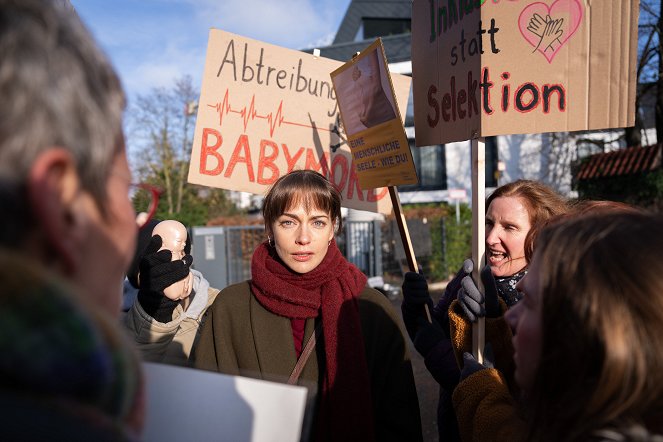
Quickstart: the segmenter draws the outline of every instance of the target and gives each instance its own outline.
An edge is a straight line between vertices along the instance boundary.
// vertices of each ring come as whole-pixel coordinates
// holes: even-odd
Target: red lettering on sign
[[[353,199],[354,191],[355,187],[357,191],[357,196],[359,200],[364,201],[364,196],[360,186],[359,185],[358,178],[353,167],[350,171],[350,176],[348,184],[347,197],[349,199]]]
[[[246,163],[248,178],[250,182],[255,182],[254,170],[253,169],[249,144],[247,134],[242,134],[238,139],[224,176],[228,178],[232,175],[235,165],[239,163]],[[245,156],[240,156],[243,150]]]
[[[316,171],[329,178],[328,153],[326,153],[317,160],[314,151],[310,148],[306,148],[306,159],[304,169]]]
[[[304,152],[304,148],[300,147],[293,157],[290,156],[288,148],[286,144],[282,142],[282,149],[286,159],[287,165],[287,173],[291,172],[294,168],[298,160]]]
[[[222,156],[217,151],[220,147],[223,141],[221,134],[216,130],[209,128],[205,128],[203,129],[199,171],[201,174],[208,175],[218,175],[222,172],[224,165],[224,161]],[[216,159],[217,163],[217,167],[211,170],[208,170],[207,165],[207,160],[210,155]],[[209,142],[210,136],[216,137],[214,144],[210,146]]]
[[[338,190],[342,193],[347,183],[348,173],[348,164],[347,160],[344,156],[340,155],[336,155],[333,159],[331,167],[331,175],[329,178],[332,183],[337,186]],[[341,169],[340,180],[337,179],[338,175],[336,171],[339,165]]]
[[[382,188],[380,193],[376,195],[375,190],[377,189],[369,189],[367,192],[367,201],[370,202],[376,202],[380,200],[385,197],[385,196],[388,192],[388,188],[384,187],[385,188]]]
[[[259,139],[260,147],[257,162],[253,163],[249,138],[249,134],[239,134],[231,154],[230,149],[226,149],[226,155],[222,154],[221,148],[224,140],[221,134],[218,130],[210,128],[203,128],[200,158],[200,174],[214,176],[221,175],[238,181],[247,179],[251,182],[266,186],[272,185],[282,175],[295,169],[307,169],[316,171],[328,178],[344,197],[345,200],[376,202],[382,200],[388,193],[388,189],[383,188],[377,193],[376,189],[362,190],[355,172],[348,156],[338,153],[332,157],[330,153],[326,152],[318,158],[316,148],[299,147],[292,155],[286,144],[268,139]],[[242,163],[246,168],[246,175],[241,171],[235,172],[235,167]],[[287,172],[283,170],[284,160],[287,165]],[[231,158],[223,158],[229,154]]]
[[[273,184],[279,177],[279,171],[274,161],[278,156],[278,147],[275,142],[268,140],[261,140],[260,147],[260,152],[258,168],[258,184],[267,185]],[[265,169],[269,169],[271,172],[269,179],[264,176]],[[271,146],[271,154],[266,156],[266,148]]]

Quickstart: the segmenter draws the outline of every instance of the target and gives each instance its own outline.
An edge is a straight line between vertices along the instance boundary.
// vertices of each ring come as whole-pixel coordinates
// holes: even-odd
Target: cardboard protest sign
[[[340,66],[340,62],[246,38],[212,28],[210,32],[194,137],[188,181],[192,183],[259,194],[264,194],[279,177],[294,169],[315,169],[329,178],[342,191],[344,207],[384,213],[392,211],[387,189],[372,189],[362,188],[352,167],[350,152],[341,129],[336,97],[328,74]],[[404,112],[409,93],[410,79],[404,76],[394,76],[394,86]]]
[[[412,18],[412,52],[416,140],[417,146],[452,142],[493,135],[584,130],[624,127],[634,125],[638,18],[638,0],[603,1],[569,0],[414,0]]]
[[[377,38],[375,42],[351,60],[330,74],[339,106],[341,118],[352,156],[353,167],[362,188],[373,188],[403,184],[416,184],[418,181],[408,141],[396,102],[381,40]]]
[[[307,388],[187,368],[154,363],[143,363],[146,382],[146,414],[143,441],[209,441],[216,440],[239,441],[251,441],[298,442],[302,434],[303,417],[306,406]]]

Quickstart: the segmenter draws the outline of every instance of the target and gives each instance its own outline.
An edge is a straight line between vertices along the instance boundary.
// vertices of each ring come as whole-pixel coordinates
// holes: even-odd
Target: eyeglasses
[[[154,216],[157,210],[161,194],[163,193],[162,189],[146,183],[132,183],[129,187],[129,199],[131,200],[137,215],[136,221],[140,229],[147,224]]]

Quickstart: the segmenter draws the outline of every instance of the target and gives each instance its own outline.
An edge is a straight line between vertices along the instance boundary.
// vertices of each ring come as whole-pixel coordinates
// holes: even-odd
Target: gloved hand
[[[172,318],[172,312],[179,303],[164,296],[163,290],[174,283],[183,279],[188,276],[193,259],[190,255],[185,255],[182,260],[171,261],[172,257],[171,251],[166,249],[158,251],[162,244],[162,239],[159,235],[155,235],[151,239],[149,244],[139,262],[139,290],[137,298],[146,313],[160,322],[170,322]]]
[[[401,307],[404,323],[411,339],[414,341],[419,327],[418,318],[424,318],[428,323],[425,307],[427,305],[430,313],[433,308],[433,302],[429,294],[428,287],[426,280],[421,273],[407,272],[404,276],[404,281],[402,286],[403,300]]]
[[[484,288],[486,317],[491,318],[497,318],[501,314],[498,298],[498,292],[496,282],[490,266],[487,265],[481,270],[480,275]]]
[[[417,351],[424,357],[426,357],[432,348],[436,346],[441,340],[449,338],[437,321],[434,319],[430,322],[426,319],[419,317],[417,321],[419,326],[414,339],[413,338],[413,343]]]
[[[464,364],[460,374],[460,381],[481,370],[490,368],[494,368],[494,357],[491,344],[487,343],[484,348],[484,360],[483,364],[479,363],[470,352],[463,352],[463,358]]]
[[[461,282],[461,289],[459,290],[458,299],[463,310],[470,322],[475,322],[481,317],[486,316],[490,318],[495,318],[499,316],[500,311],[499,306],[497,289],[495,281],[489,266],[485,266],[481,272],[481,278],[484,285],[485,295],[481,293],[470,275],[463,278]],[[485,307],[481,305],[485,300]]]

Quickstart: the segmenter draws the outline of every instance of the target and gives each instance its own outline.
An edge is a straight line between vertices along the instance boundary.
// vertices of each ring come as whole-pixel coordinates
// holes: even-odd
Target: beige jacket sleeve
[[[513,379],[515,368],[513,357],[512,332],[504,317],[507,307],[503,300],[499,299],[501,314],[498,318],[485,318],[485,342],[491,344],[493,352],[495,356],[495,367],[502,373],[511,389],[515,389],[515,383]],[[472,324],[466,317],[458,300],[454,300],[449,308],[450,329],[451,339],[458,365],[462,370],[463,360],[462,356],[464,352],[472,352]]]
[[[166,323],[158,322],[146,313],[139,302],[135,302],[124,318],[124,323],[131,337],[135,343],[145,361],[166,363],[183,366],[189,365],[189,359],[192,347],[198,338],[200,328],[205,316],[205,312],[219,293],[218,289],[209,288],[207,292],[207,307],[194,317],[188,315],[180,305],[174,310],[172,320]]]

